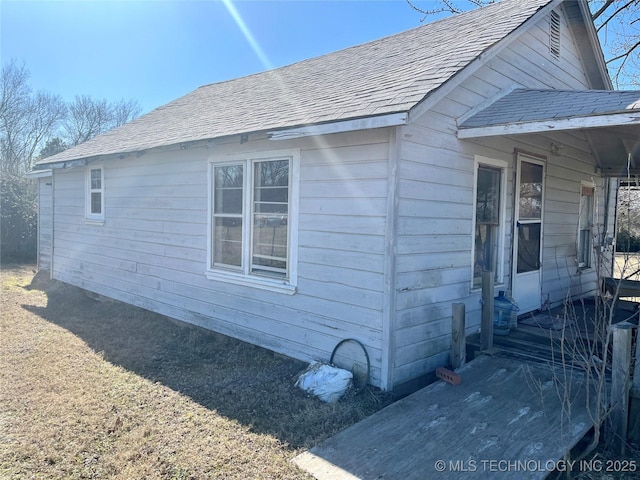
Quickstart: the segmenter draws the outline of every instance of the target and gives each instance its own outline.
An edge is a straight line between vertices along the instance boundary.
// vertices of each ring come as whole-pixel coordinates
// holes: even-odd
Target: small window
[[[560,49],[561,27],[561,21],[560,14],[554,10],[550,15],[550,53],[554,58],[559,59],[560,57]]]
[[[490,271],[494,272],[496,282],[500,278],[499,251],[502,233],[502,217],[501,213],[502,203],[502,169],[478,164],[477,172],[475,214],[474,253],[473,288],[481,286],[483,271]]]
[[[86,171],[86,219],[92,221],[104,221],[104,171],[102,166],[98,166],[96,167],[88,167]]]
[[[578,241],[577,255],[578,265],[581,268],[587,268],[591,267],[591,259],[593,232],[594,198],[594,187],[582,185],[581,190],[579,216]]]

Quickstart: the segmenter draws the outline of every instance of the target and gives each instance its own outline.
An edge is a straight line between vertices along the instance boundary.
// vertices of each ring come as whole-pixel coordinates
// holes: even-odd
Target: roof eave
[[[333,122],[288,128],[276,129],[268,131],[268,135],[271,140],[284,140],[312,136],[351,132],[354,131],[405,125],[408,119],[408,112],[398,112],[394,113]]]
[[[587,0],[577,0],[565,3],[568,12],[577,11],[572,7],[576,6],[582,21],[577,24],[573,22],[570,25],[578,48],[583,59],[592,55],[592,67],[585,65],[585,70],[587,74],[591,89],[598,89],[613,90],[614,87],[608,72],[605,59],[595,26],[593,23]]]
[[[301,125],[276,129],[248,132],[241,132],[219,137],[213,137],[205,140],[199,139],[133,151],[121,151],[91,156],[48,161],[44,160],[37,164],[38,168],[58,169],[82,166],[112,158],[123,158],[133,155],[140,156],[151,150],[162,149],[186,149],[202,144],[208,147],[213,143],[234,137],[241,137],[264,134],[271,140],[275,141],[356,131],[405,125],[408,119],[408,115],[406,111],[397,112],[366,117],[317,124]]]
[[[515,122],[503,124],[488,125],[476,127],[460,127],[457,133],[458,139],[469,139],[493,136],[526,134],[568,130],[609,127],[627,125],[640,125],[640,109],[638,110],[594,115],[569,117],[521,122]]]
[[[27,173],[26,174],[25,176],[30,179],[44,178],[53,176],[52,175],[52,170],[50,169],[40,169],[36,170],[33,170]]]

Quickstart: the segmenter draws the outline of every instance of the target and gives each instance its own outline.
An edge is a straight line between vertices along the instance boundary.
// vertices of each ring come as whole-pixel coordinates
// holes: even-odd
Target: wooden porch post
[[[640,398],[640,330],[637,334],[635,356],[635,364],[633,376],[633,381],[632,386],[633,396]]]
[[[612,326],[613,339],[612,368],[611,405],[612,409],[610,419],[611,417],[612,430],[610,434],[611,444],[613,445],[615,452],[621,455],[625,455],[627,437],[629,406],[630,380],[631,350],[632,331],[634,325],[625,322]]]
[[[459,368],[465,364],[466,360],[466,340],[465,317],[465,303],[454,303],[452,306],[452,340],[451,363],[454,370]]]
[[[492,271],[483,271],[482,276],[482,313],[480,339],[480,350],[483,351],[493,348],[493,321],[494,299],[494,276]]]

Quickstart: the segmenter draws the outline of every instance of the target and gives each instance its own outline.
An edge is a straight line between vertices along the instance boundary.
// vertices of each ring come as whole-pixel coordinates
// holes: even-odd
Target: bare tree
[[[640,84],[640,2],[636,0],[609,0],[603,1],[599,0],[590,2],[593,19],[599,34],[602,43],[609,46],[612,56],[606,60],[614,84],[619,88],[627,86]]]
[[[590,0],[589,4],[593,20],[599,35],[602,44],[607,46],[610,53],[607,63],[610,75],[617,88],[623,88],[640,84],[640,0]],[[478,7],[494,3],[496,0],[442,0],[430,1],[428,8],[422,8],[419,0],[406,0],[409,6],[424,16],[422,20],[431,15],[446,13],[455,14]]]
[[[29,73],[24,65],[20,65],[14,60],[2,68],[0,79],[0,170],[18,175],[22,174],[30,170],[37,153],[44,145],[47,139],[51,137],[66,114],[66,105],[60,96],[42,91],[33,94],[28,84]]]
[[[139,115],[141,108],[138,102],[134,100],[121,100],[116,102],[108,103],[106,99],[98,100],[86,95],[79,95],[70,103],[68,115],[63,125],[65,139],[69,145],[78,145],[100,134],[122,125],[135,118]]]
[[[77,145],[86,141],[108,130],[108,125],[110,118],[109,108],[106,100],[95,100],[87,95],[77,95],[69,105],[68,115],[63,125],[63,128],[68,145]]]
[[[112,128],[118,127],[136,118],[140,115],[142,108],[137,100],[130,100],[126,101],[123,99],[111,104],[112,116]]]

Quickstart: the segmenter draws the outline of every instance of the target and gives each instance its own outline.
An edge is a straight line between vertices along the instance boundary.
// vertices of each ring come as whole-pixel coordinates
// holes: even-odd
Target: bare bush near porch
[[[556,337],[551,330],[552,355],[551,366],[556,373],[554,384],[558,395],[562,402],[566,425],[571,425],[572,408],[578,395],[586,395],[586,405],[595,430],[590,443],[578,456],[575,460],[582,460],[598,449],[599,452],[610,450],[612,439],[610,434],[603,442],[602,431],[612,433],[607,421],[611,412],[616,406],[611,402],[612,338],[616,310],[619,306],[620,282],[617,282],[615,291],[612,295],[603,293],[602,288],[605,277],[613,277],[621,279],[640,275],[640,259],[638,255],[626,254],[615,257],[615,247],[607,245],[606,236],[611,235],[598,220],[592,227],[593,265],[596,272],[597,289],[595,299],[585,299],[584,295],[591,293],[574,289],[567,292],[562,316],[565,326]],[[571,386],[577,376],[583,376],[581,392],[572,391]],[[595,203],[595,218],[600,219],[605,218],[601,206]],[[567,272],[570,276],[583,274],[580,269]],[[583,473],[575,478],[597,478]],[[592,309],[585,308],[587,301],[594,301]],[[629,320],[637,314],[635,310],[629,312]],[[583,297],[580,302],[572,301],[577,297]],[[571,473],[567,471],[567,478],[571,478]],[[629,445],[627,451],[633,450]],[[596,199],[604,197],[596,195]],[[543,387],[537,384],[538,389]]]

